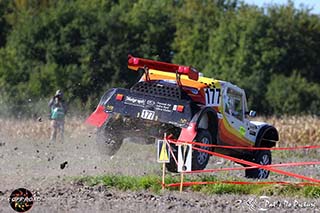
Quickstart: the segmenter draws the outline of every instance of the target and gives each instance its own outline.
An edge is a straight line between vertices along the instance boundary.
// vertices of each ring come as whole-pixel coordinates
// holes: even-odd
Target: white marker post
[[[180,188],[180,192],[182,192],[183,186],[184,176],[184,172],[193,170],[192,169],[192,145],[190,144],[180,144],[182,145],[178,145],[178,166],[177,170],[181,173]]]

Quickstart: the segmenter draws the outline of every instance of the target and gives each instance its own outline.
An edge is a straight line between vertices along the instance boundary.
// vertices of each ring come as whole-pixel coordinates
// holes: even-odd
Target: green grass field
[[[313,198],[317,199],[320,198],[320,186],[308,185],[303,186],[299,185],[291,184],[249,184],[239,185],[223,183],[217,183],[215,184],[195,185],[187,187],[184,187],[184,191],[189,191],[200,192],[208,194],[236,194],[240,195],[277,196],[296,197]],[[102,185],[122,190],[149,190],[153,192],[158,193],[162,190],[161,177],[155,176],[149,176],[137,177],[129,176],[109,175],[102,176],[89,176],[78,178],[75,180],[91,186],[98,185]],[[191,179],[186,177],[185,182],[219,182],[219,180],[213,177],[204,176]],[[180,183],[180,176],[174,177],[166,177],[165,182],[166,184],[171,183]],[[179,187],[166,187],[165,190],[179,190]]]

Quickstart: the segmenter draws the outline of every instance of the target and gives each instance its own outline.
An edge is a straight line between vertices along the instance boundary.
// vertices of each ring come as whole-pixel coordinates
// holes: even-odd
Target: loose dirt
[[[304,199],[293,197],[259,197],[251,195],[242,196],[229,194],[221,195],[208,195],[192,192],[186,189],[182,193],[166,190],[158,194],[146,191],[121,191],[103,186],[90,187],[80,182],[74,181],[74,177],[93,175],[114,174],[136,176],[140,176],[152,174],[162,176],[161,165],[156,162],[156,145],[145,145],[126,140],[117,154],[112,157],[101,156],[95,144],[93,130],[89,129],[81,132],[74,132],[69,129],[66,134],[65,143],[50,143],[48,139],[38,138],[17,138],[0,131],[0,212],[14,212],[9,205],[8,198],[13,190],[22,187],[30,190],[38,198],[29,212],[187,212],[246,212],[267,210],[271,212],[303,211],[308,212],[320,212],[320,199]],[[286,158],[278,154],[274,155],[273,163],[300,161],[318,161],[318,155],[313,153],[294,154]],[[286,170],[320,179],[319,166],[297,167]],[[230,162],[212,158],[209,163],[208,168],[239,166]],[[243,177],[243,171],[214,174],[220,178]],[[269,180],[298,181],[296,179],[272,173]]]

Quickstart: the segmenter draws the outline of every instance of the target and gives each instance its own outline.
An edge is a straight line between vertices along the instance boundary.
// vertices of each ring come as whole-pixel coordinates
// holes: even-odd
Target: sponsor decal
[[[245,136],[246,132],[246,129],[242,126],[240,126],[239,131],[242,136]]]
[[[173,121],[168,121],[168,123],[178,127],[184,127],[188,124],[184,124]]]
[[[180,121],[180,123],[184,124],[187,123],[187,119],[181,118]]]
[[[172,104],[167,103],[157,102],[155,106],[155,110],[167,112],[172,112]]]
[[[111,105],[107,105],[105,109],[106,109],[107,112],[112,112],[114,108],[115,107]]]
[[[127,96],[126,95],[124,103],[130,105],[144,107],[146,103],[146,100],[144,99],[137,98],[133,97]]]
[[[196,89],[191,89],[191,91],[190,89],[191,93],[192,93],[196,95],[200,92]]]
[[[156,105],[155,104],[155,101],[151,100],[147,100],[147,105],[152,106]]]
[[[255,136],[256,136],[256,132],[251,130],[249,130],[249,134]]]

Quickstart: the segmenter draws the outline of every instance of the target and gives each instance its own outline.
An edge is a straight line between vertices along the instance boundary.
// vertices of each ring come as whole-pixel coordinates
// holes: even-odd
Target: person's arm
[[[62,104],[64,111],[65,115],[67,113],[68,109],[68,107],[66,103],[65,102],[64,100],[62,103]]]
[[[51,119],[51,113],[52,113],[51,109],[54,103],[55,96],[54,98],[53,96],[53,98],[51,98],[48,104],[49,110],[48,117],[50,121]]]
[[[54,102],[54,98],[55,97],[51,98],[48,104],[49,109],[51,109],[52,106]]]

